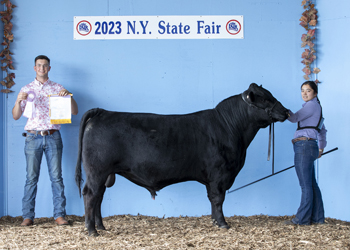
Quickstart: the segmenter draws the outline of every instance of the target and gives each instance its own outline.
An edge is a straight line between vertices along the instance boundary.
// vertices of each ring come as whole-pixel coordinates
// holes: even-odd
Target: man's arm
[[[78,113],[78,106],[76,102],[72,96],[71,98],[71,112],[73,115],[77,115]]]
[[[23,112],[21,108],[21,102],[22,100],[26,100],[28,95],[28,94],[24,92],[20,92],[17,97],[17,99],[14,107],[12,111],[13,117],[16,120],[18,120],[21,116]]]

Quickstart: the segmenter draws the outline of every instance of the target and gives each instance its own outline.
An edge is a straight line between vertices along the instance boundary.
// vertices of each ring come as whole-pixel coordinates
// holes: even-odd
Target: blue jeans
[[[314,161],[318,158],[319,152],[317,142],[312,140],[307,140],[294,143],[294,149],[295,155],[294,159],[295,167],[302,193],[301,198],[301,202],[296,215],[292,220],[293,223],[303,225],[309,225],[312,223],[324,223],[324,210],[322,198],[320,190],[315,178]]]
[[[37,183],[39,179],[41,161],[44,152],[46,157],[49,175],[50,177],[53,196],[54,214],[54,219],[60,217],[64,217],[66,213],[65,209],[66,203],[66,199],[64,193],[64,189],[61,166],[63,145],[59,130],[50,135],[42,136],[39,134],[28,133],[25,142],[26,170],[27,174],[26,177],[26,181],[24,189],[24,196],[22,200],[22,205],[23,219],[29,219],[33,220],[35,216],[35,200],[37,192]]]

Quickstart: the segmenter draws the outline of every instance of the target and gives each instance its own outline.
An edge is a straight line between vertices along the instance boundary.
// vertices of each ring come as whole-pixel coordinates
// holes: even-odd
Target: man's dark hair
[[[48,62],[50,66],[50,60],[47,56],[43,55],[40,55],[35,58],[35,63],[36,65],[36,61],[40,59],[44,59],[48,61]]]

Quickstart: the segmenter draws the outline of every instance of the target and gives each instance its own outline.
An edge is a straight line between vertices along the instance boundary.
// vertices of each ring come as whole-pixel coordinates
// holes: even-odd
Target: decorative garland
[[[315,74],[316,79],[315,81],[317,85],[320,81],[317,79],[317,75],[321,70],[315,66],[311,71],[311,66],[316,58],[316,51],[314,47],[315,45],[313,41],[315,40],[315,36],[317,20],[318,16],[317,15],[317,11],[314,7],[312,0],[302,0],[302,4],[305,10],[302,15],[302,16],[299,20],[301,21],[300,24],[308,32],[302,35],[301,40],[302,42],[301,47],[306,47],[306,46],[310,47],[303,52],[301,57],[304,59],[301,62],[306,66],[301,70],[305,73],[304,78],[306,80],[310,80],[311,73]]]
[[[5,4],[6,8],[6,10],[0,12],[1,18],[2,23],[3,21],[4,27],[4,35],[3,39],[4,39],[2,44],[4,48],[0,53],[0,58],[2,58],[1,63],[1,67],[2,71],[5,71],[7,75],[4,79],[4,80],[0,82],[3,86],[6,86],[6,89],[2,89],[1,92],[6,93],[14,92],[13,91],[9,89],[16,83],[12,80],[16,77],[14,73],[10,73],[9,70],[14,70],[12,58],[13,53],[10,50],[10,45],[13,41],[14,37],[12,32],[13,24],[11,23],[13,8],[17,7],[16,6],[12,4],[10,0],[3,0],[0,4]]]

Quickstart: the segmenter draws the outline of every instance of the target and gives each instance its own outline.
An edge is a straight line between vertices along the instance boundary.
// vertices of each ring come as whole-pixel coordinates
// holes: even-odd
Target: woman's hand
[[[322,158],[321,157],[323,153],[324,149],[319,149],[319,154],[318,158]]]

